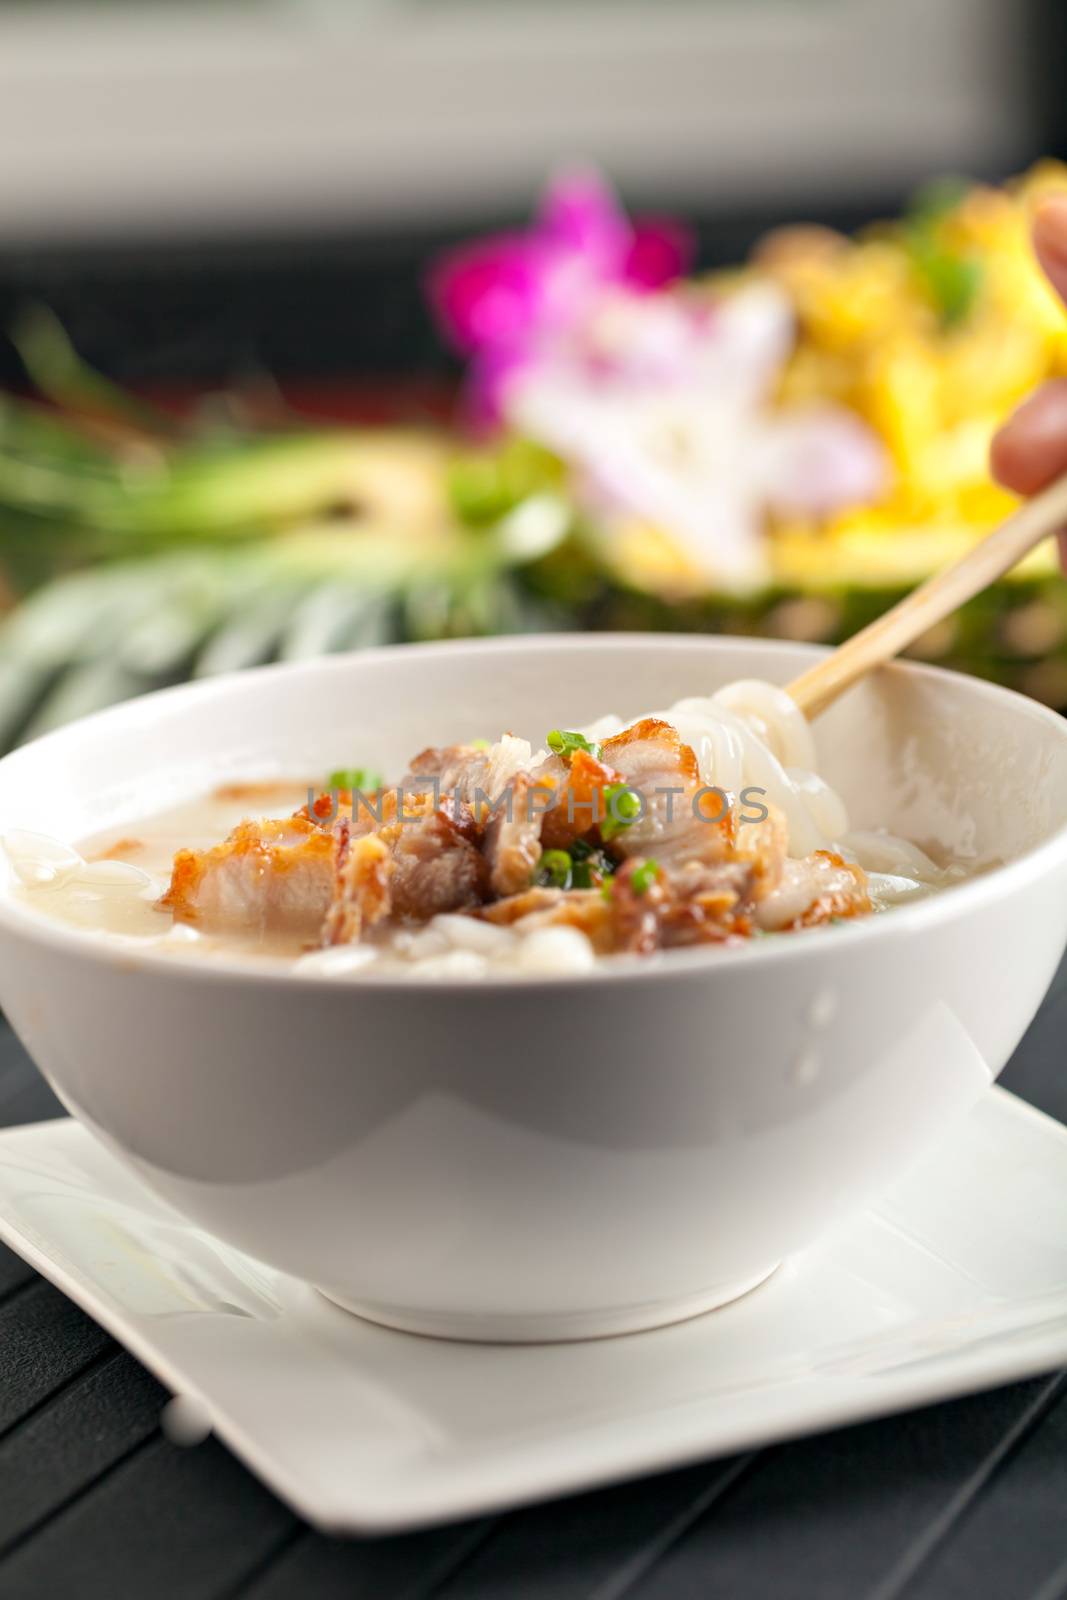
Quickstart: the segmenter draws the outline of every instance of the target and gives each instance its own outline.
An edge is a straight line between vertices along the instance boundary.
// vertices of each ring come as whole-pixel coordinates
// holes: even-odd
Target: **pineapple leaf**
[[[40,393],[65,410],[109,420],[123,428],[154,437],[169,438],[178,432],[176,425],[167,414],[136,398],[97,372],[79,357],[60,321],[47,305],[35,304],[22,309],[10,331],[10,337],[31,380]]]
[[[325,653],[421,638],[521,631],[559,626],[559,617],[527,591],[521,574],[494,539],[413,538],[327,535],[314,531],[244,546],[205,546],[117,563],[62,577],[43,587],[0,625],[0,748],[6,748],[115,701],[183,680],[271,661],[301,659]]]

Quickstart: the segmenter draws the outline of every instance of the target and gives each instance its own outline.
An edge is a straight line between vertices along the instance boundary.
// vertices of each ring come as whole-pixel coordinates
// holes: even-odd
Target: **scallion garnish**
[[[566,889],[572,886],[572,859],[568,852],[558,849],[551,849],[542,853],[535,872],[535,883],[539,886]]]
[[[361,768],[337,769],[330,775],[326,787],[331,790],[344,790],[370,792],[378,791],[384,783],[380,775]]]
[[[657,880],[660,871],[658,863],[652,858],[644,861],[633,870],[630,881],[634,894],[640,896],[647,892]]]
[[[608,840],[614,837],[621,831],[629,827],[642,815],[642,803],[640,795],[625,783],[606,785],[603,792],[606,813],[600,823],[600,832],[603,839]]]
[[[614,871],[614,862],[602,850],[595,850],[584,841],[578,839],[571,847],[571,854],[573,862],[572,877],[572,888],[587,889],[596,887],[611,877]]]
[[[555,754],[562,756],[571,756],[580,751],[591,754],[595,758],[599,758],[599,747],[589,741],[579,732],[555,729],[549,733],[546,740],[549,749]]]

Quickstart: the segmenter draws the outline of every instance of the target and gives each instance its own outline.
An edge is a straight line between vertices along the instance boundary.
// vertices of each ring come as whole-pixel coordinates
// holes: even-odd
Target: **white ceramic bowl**
[[[945,894],[862,923],[729,949],[685,951],[576,978],[472,981],[276,976],[233,962],[188,964],[55,924],[0,885],[0,1003],[62,1100],[158,1192],[208,1229],[375,1319],[418,1331],[473,1338],[559,1338],[637,1330],[732,1299],[873,1195],[962,1115],[1002,1067],[1044,995],[1067,937],[1067,723],[1035,704],[982,682],[914,666],[896,666],[850,694],[818,724],[822,768],[848,801],[854,827],[880,825],[996,868]],[[396,773],[420,746],[511,730],[539,741],[551,726],[581,725],[608,709],[630,714],[749,675],[786,681],[814,658],[810,648],[715,638],[607,636],[507,640],[383,650],[202,682],[131,702],[48,736],[0,762],[0,831],[22,826],[71,840],[136,818],[230,778],[325,771],[350,759]]]

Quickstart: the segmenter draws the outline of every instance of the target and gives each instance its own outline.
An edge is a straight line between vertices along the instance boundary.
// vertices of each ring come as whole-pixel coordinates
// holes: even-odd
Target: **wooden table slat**
[[[424,1530],[414,1533],[360,1541],[336,1539],[309,1532],[286,1548],[267,1570],[226,1600],[295,1600],[299,1597],[311,1597],[315,1600],[416,1600],[441,1594],[451,1572],[466,1570],[469,1558],[489,1534],[493,1525],[489,1519]]]
[[[0,1555],[78,1494],[156,1430],[167,1391],[130,1356],[111,1345],[102,1363],[92,1366],[0,1442]]]
[[[44,1596],[76,1596],[81,1600],[224,1600],[297,1523],[294,1517],[214,1439],[193,1449],[178,1448],[157,1435],[97,1480],[86,1492],[0,1562],[0,1593],[4,1600],[40,1600]]]
[[[434,1600],[487,1600],[505,1594],[515,1574],[522,1573],[521,1600],[585,1600],[589,1596],[614,1595],[620,1584],[628,1585],[655,1560],[664,1542],[671,1542],[722,1495],[726,1494],[754,1458],[748,1456],[713,1462],[519,1510],[502,1520],[493,1536],[452,1581],[434,1592]]]
[[[902,1600],[1003,1600],[1003,1551],[1011,1550],[1013,1595],[1019,1600],[1034,1600],[1060,1572],[1067,1587],[1067,1382],[1061,1378],[1057,1401],[1040,1424],[1020,1444],[980,1498],[952,1528],[952,1537],[944,1538],[901,1593]]]
[[[110,1346],[109,1335],[55,1288],[41,1279],[0,1306],[0,1438]]]
[[[1027,1100],[1061,1122],[1067,1124],[1067,989],[1067,958],[1061,964],[1049,993],[1023,1040],[999,1080],[1003,1086]]]
[[[768,1600],[788,1574],[788,1600],[889,1600],[882,1588],[931,1525],[941,1523],[949,1507],[956,1518],[1001,1465],[1006,1441],[1039,1417],[1056,1380],[1050,1377],[766,1450],[730,1495],[715,1503],[644,1579],[623,1591],[627,1600],[669,1600],[692,1593],[721,1594],[732,1600]]]
[[[23,1259],[5,1245],[0,1244],[0,1306],[4,1303],[12,1293],[36,1278],[37,1274]]]

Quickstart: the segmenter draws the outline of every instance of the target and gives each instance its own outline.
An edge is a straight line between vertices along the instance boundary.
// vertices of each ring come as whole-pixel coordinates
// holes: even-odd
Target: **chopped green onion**
[[[599,748],[578,732],[557,729],[548,733],[546,743],[554,754],[571,756],[580,751],[599,757]]]
[[[644,894],[657,880],[660,869],[658,863],[653,859],[648,859],[635,868],[631,876],[630,882],[634,893],[639,896]]]
[[[368,792],[380,790],[384,781],[380,775],[361,768],[337,769],[330,775],[326,787],[331,790],[346,790]]]
[[[640,817],[642,810],[641,797],[635,790],[623,783],[607,785],[603,791],[606,813],[599,825],[602,839],[610,840]]]
[[[490,741],[483,737],[474,739],[470,741],[470,748],[481,750],[488,750],[490,747]]]
[[[566,889],[572,886],[572,858],[565,850],[551,849],[542,854],[535,873],[535,881],[538,886]]]
[[[585,841],[578,840],[571,847],[571,854],[573,862],[572,887],[584,889],[594,888],[612,877],[614,870],[614,864],[604,851],[592,849]]]

